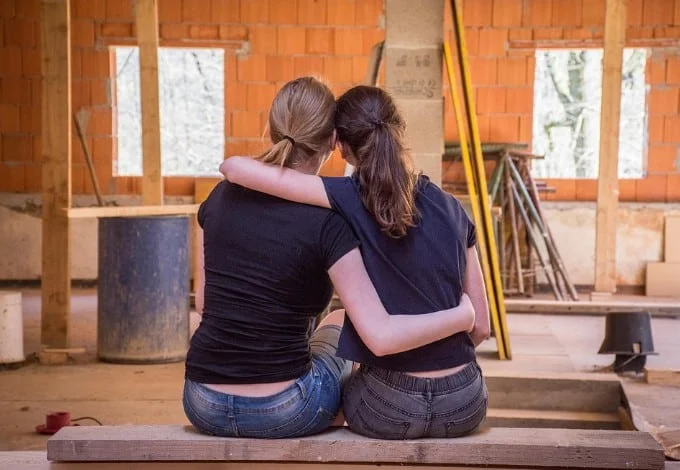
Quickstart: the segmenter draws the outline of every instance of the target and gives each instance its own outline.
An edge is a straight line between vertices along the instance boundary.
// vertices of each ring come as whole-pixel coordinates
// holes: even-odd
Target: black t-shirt
[[[198,220],[204,232],[205,278],[205,298],[203,318],[191,341],[186,362],[186,377],[199,383],[268,383],[289,380],[304,375],[310,368],[309,328],[311,319],[328,306],[332,293],[332,286],[326,270],[359,243],[344,218],[330,210],[286,201],[222,181],[215,188],[199,208]]]
[[[363,259],[368,273],[387,311],[393,314],[421,314],[458,306],[462,294],[466,263],[466,249],[476,244],[475,227],[458,200],[435,185],[424,175],[418,181],[416,203],[420,216],[416,227],[411,228],[403,238],[393,239],[382,233],[374,218],[366,209],[361,201],[358,180],[354,177],[324,177],[323,182],[332,207],[347,220],[361,242]],[[420,348],[393,355],[377,357],[365,346],[348,317],[346,317],[337,354],[341,357],[365,364],[396,371],[411,372],[446,369],[467,363],[475,359],[474,345],[468,333],[460,333]]]

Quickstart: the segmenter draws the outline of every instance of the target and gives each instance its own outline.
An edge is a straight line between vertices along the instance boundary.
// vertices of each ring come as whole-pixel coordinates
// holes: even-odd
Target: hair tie
[[[287,140],[294,146],[296,145],[295,140],[291,137],[287,135],[285,135],[284,134],[283,139]]]

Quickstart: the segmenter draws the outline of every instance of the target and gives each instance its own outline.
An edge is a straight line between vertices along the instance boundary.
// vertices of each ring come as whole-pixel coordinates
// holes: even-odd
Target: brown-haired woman
[[[283,200],[222,181],[199,208],[198,218],[203,248],[199,253],[204,275],[197,288],[197,307],[203,318],[193,337],[187,354],[183,403],[187,418],[202,432],[223,436],[274,438],[302,436],[319,432],[330,426],[340,407],[341,383],[351,369],[351,363],[336,356],[342,315],[331,314],[309,338],[310,321],[329,304],[334,283],[364,343],[378,357],[416,348],[471,327],[475,314],[469,302],[457,308],[419,316],[387,314],[365,270],[354,233],[342,217],[330,210]],[[314,175],[335,146],[334,115],[336,102],[327,86],[312,78],[300,78],[285,85],[274,99],[269,118],[272,146],[259,160]]]
[[[338,356],[362,364],[344,390],[344,415],[351,429],[370,437],[389,439],[407,439],[425,437],[455,437],[467,434],[478,428],[486,416],[487,393],[481,371],[476,360],[475,347],[489,336],[489,319],[483,280],[475,248],[475,228],[458,201],[412,169],[404,142],[405,123],[390,96],[378,87],[359,86],[349,90],[338,99],[335,120],[338,141],[342,155],[355,169],[353,176],[324,178],[263,164],[247,158],[231,158],[222,163],[221,170],[230,181],[286,199],[334,209],[345,218],[358,236],[367,270],[387,310],[404,312],[418,316],[431,310],[455,306],[465,293],[469,295],[476,312],[474,326],[470,333],[457,333],[422,347],[392,355],[379,357],[372,353],[360,336],[353,306],[345,305],[348,316],[341,334]]]

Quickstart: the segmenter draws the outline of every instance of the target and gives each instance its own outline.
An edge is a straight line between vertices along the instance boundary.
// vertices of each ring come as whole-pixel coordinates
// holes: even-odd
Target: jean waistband
[[[469,363],[462,369],[450,375],[430,378],[410,375],[402,372],[388,370],[371,366],[361,365],[361,371],[366,374],[384,382],[390,386],[411,392],[420,392],[427,389],[434,393],[448,393],[465,387],[482,376],[481,369],[475,361]]]

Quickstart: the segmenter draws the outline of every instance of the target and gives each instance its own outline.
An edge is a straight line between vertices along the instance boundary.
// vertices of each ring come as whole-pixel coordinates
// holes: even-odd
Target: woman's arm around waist
[[[458,307],[432,313],[416,315],[390,315],[385,309],[366,271],[359,249],[355,248],[346,254],[330,267],[328,272],[348,315],[365,345],[377,356],[389,355],[417,348],[448,337],[459,332],[470,331],[475,317],[475,312],[469,298],[464,294]]]
[[[473,342],[476,347],[490,337],[490,326],[489,311],[484,280],[475,245],[467,249],[466,258],[466,269],[464,283],[464,293],[468,295],[474,308],[475,314],[474,325],[470,334]]]

